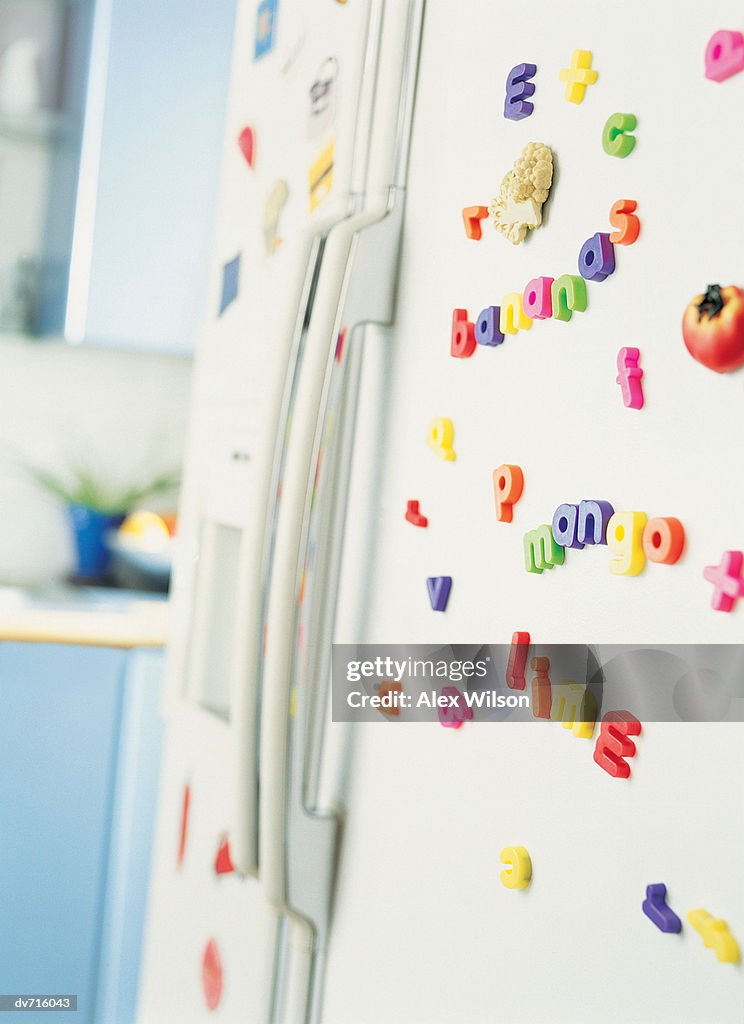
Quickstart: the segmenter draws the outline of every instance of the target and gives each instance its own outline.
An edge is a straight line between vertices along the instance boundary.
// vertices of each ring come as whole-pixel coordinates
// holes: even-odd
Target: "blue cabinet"
[[[0,994],[78,994],[78,1010],[62,1019],[88,1024],[129,1024],[133,1019],[155,807],[160,745],[159,697],[162,653],[155,651],[127,651],[60,645],[0,643]],[[50,1024],[48,1012],[3,1013],[3,1023]]]

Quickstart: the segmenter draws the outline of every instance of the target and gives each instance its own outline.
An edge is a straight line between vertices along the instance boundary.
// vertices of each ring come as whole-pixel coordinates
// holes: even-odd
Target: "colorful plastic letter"
[[[582,500],[579,505],[579,519],[577,535],[579,540],[582,544],[607,544],[606,540],[608,525],[614,513],[614,507],[607,501]]]
[[[510,866],[511,870],[505,870],[500,873],[500,879],[503,885],[510,889],[525,889],[529,886],[532,875],[532,867],[530,855],[524,847],[516,846],[502,849],[500,856],[500,863]]]
[[[683,923],[673,910],[666,903],[667,888],[662,882],[646,886],[646,898],[642,904],[643,913],[664,933],[680,933]]]
[[[222,283],[221,295],[218,315],[222,315],[237,298],[239,290],[240,267],[241,263],[241,255],[239,254],[223,266]]]
[[[424,528],[428,526],[428,521],[427,517],[420,513],[420,504],[418,500],[408,500],[406,510],[405,519],[415,526]]]
[[[496,306],[489,306],[482,310],[477,319],[475,325],[475,332],[476,342],[481,345],[494,346],[500,345],[504,340],[504,335],[501,331],[499,326],[500,322],[500,307]]]
[[[640,234],[640,219],[633,213],[637,208],[637,201],[628,199],[622,199],[615,202],[611,208],[609,217],[610,223],[616,230],[608,236],[612,244],[628,246],[634,244]]]
[[[636,756],[636,745],[629,737],[641,734],[641,723],[633,715],[626,711],[614,711],[606,714],[603,718],[593,756],[595,762],[614,778],[628,778],[631,774],[629,765],[623,758]]]
[[[683,524],[676,517],[658,517],[650,520],[645,528],[642,541],[644,552],[648,560],[655,563],[668,564],[675,564],[681,556],[685,543],[685,532]]]
[[[729,931],[727,922],[713,918],[704,908],[688,911],[687,921],[702,937],[706,948],[713,948],[719,962],[738,963],[740,956],[738,944]]]
[[[255,169],[256,155],[256,144],[255,129],[251,126],[247,126],[242,129],[238,138],[238,145],[248,165],[251,169]]]
[[[530,636],[528,632],[517,631],[513,633],[511,643],[506,672],[506,678],[507,686],[512,689],[524,690],[526,686],[526,667],[529,654],[530,642]]]
[[[451,355],[456,358],[468,358],[472,356],[476,347],[474,324],[467,319],[467,310],[458,308],[453,311],[451,337]]]
[[[427,588],[432,609],[436,611],[444,612],[446,610],[452,583],[452,578],[447,576],[441,577],[433,577],[427,578]]]
[[[623,402],[626,407],[640,410],[644,405],[644,397],[642,385],[643,371],[639,366],[640,350],[634,347],[624,347],[619,350],[617,357],[618,375],[615,382],[620,385]]]
[[[615,271],[615,264],[614,247],[607,233],[597,232],[583,244],[579,254],[578,263],[579,272],[584,279],[589,280],[603,281]]]
[[[545,657],[536,657],[532,659],[531,665],[536,674],[532,681],[532,694],[531,705],[534,718],[550,719],[552,706],[552,689],[549,676],[550,660]]]
[[[591,69],[592,55],[591,51],[578,49],[573,51],[570,66],[559,71],[559,79],[566,84],[565,97],[567,101],[577,104],[583,102],[586,86],[596,83],[598,76],[598,71]]]
[[[548,319],[552,317],[552,296],[551,289],[554,278],[542,276],[531,280],[525,288],[523,295],[523,310],[526,316],[532,319]]]
[[[430,426],[427,442],[430,448],[441,458],[446,461],[455,461],[456,455],[453,447],[454,439],[454,426],[452,420],[448,418],[438,418],[433,420]]]
[[[401,682],[397,682],[390,680],[382,680],[377,688],[377,694],[380,698],[387,699],[389,706],[382,705],[378,710],[384,715],[388,717],[400,717],[400,707],[394,694],[399,694],[403,692],[403,686]]]
[[[578,512],[578,506],[568,503],[564,503],[557,507],[552,522],[552,534],[557,543],[564,547],[583,549],[584,544],[579,541],[577,532]]]
[[[581,276],[564,274],[552,283],[552,295],[553,317],[562,321],[571,321],[573,311],[585,312],[587,306],[587,294],[586,283]]]
[[[533,321],[525,315],[522,306],[522,294],[514,292],[509,294],[503,298],[500,310],[500,330],[505,334],[515,334],[519,330],[529,330]]]
[[[463,694],[455,687],[450,685],[442,688],[440,696],[448,698],[448,705],[437,707],[439,722],[443,727],[459,729],[465,720],[472,720],[474,716],[473,709],[466,704]]]
[[[528,572],[541,574],[544,569],[552,569],[554,565],[562,565],[565,560],[565,549],[556,543],[549,525],[544,524],[533,530],[528,532],[524,536],[525,567]]]
[[[744,69],[744,36],[740,31],[719,30],[712,35],[707,45],[705,53],[705,74],[708,79],[719,82],[723,81],[738,72]]]
[[[626,134],[636,129],[637,120],[634,114],[618,112],[610,116],[605,124],[602,136],[602,143],[604,151],[609,155],[625,159],[634,149],[636,142],[635,135]]]
[[[645,561],[642,539],[647,520],[645,512],[616,512],[610,520],[607,528],[606,541],[615,556],[609,563],[610,572],[617,575],[637,575],[644,569]]]
[[[724,551],[720,566],[709,566],[704,569],[704,578],[715,586],[711,605],[714,610],[729,612],[733,610],[738,599],[744,597],[744,578],[742,578],[742,567],[744,563],[744,554],[740,551]]]
[[[466,235],[469,239],[476,240],[481,240],[482,236],[482,232],[481,221],[489,216],[489,211],[487,206],[476,205],[463,208],[462,214]]]
[[[535,85],[530,81],[536,74],[536,65],[529,63],[521,63],[511,69],[506,79],[506,93],[504,107],[504,117],[516,121],[523,119],[531,115],[534,110],[534,104],[526,98],[535,94]]]
[[[219,875],[232,873],[234,870],[234,866],[232,862],[229,844],[229,840],[225,837],[221,840],[215,858],[214,867],[215,873]]]
[[[493,483],[497,520],[501,522],[512,522],[513,514],[513,505],[517,503],[522,494],[524,482],[523,474],[521,468],[516,465],[504,464],[493,472]]]
[[[595,697],[583,684],[579,684],[574,681],[564,680],[555,685],[552,701],[551,714],[552,720],[561,722],[564,728],[573,731],[574,735],[580,738],[591,738],[595,727],[597,709]]]

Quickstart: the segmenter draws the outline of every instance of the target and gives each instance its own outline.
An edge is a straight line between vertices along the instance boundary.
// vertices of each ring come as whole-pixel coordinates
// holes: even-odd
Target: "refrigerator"
[[[744,981],[736,942],[744,942],[744,744],[736,712],[712,708],[703,680],[741,677],[742,604],[736,605],[736,552],[742,548],[742,372],[715,374],[690,356],[681,335],[684,310],[711,282],[740,283],[744,199],[739,183],[743,94],[739,6],[728,0],[508,5],[477,0],[242,0],[237,21],[210,306],[196,359],[166,693],[167,735],[138,1024],[199,1021],[349,1024],[633,1022],[719,1024],[742,1020]],[[496,675],[507,675],[516,633],[530,634],[524,691],[534,693],[541,645],[571,645],[599,664],[622,663],[636,681],[615,688],[608,672],[602,710],[638,714],[629,778],[611,776],[594,758],[601,723],[586,737],[528,715],[504,723],[391,714],[340,714],[345,681],[331,676],[332,644],[340,657],[401,649],[477,660],[490,650]],[[492,223],[503,180],[530,142],[550,147],[554,174],[540,220],[517,245]],[[683,650],[703,702],[644,719],[647,679],[629,648]],[[649,887],[662,884],[681,929],[665,931],[641,909]],[[532,875],[523,892],[504,884],[502,851],[529,850]],[[671,530],[665,550],[643,554],[647,520],[652,540]],[[566,518],[592,512],[581,545]],[[706,920],[731,937],[725,957]]]

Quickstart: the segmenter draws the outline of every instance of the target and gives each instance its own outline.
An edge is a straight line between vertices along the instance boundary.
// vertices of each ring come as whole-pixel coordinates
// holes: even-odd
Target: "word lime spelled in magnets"
[[[507,76],[504,109],[504,117],[511,120],[517,121],[532,115],[535,105],[526,98],[533,96],[535,91],[535,85],[530,81],[536,74],[536,65],[524,62],[512,68]]]
[[[452,578],[448,576],[432,577],[427,578],[427,589],[432,609],[436,611],[444,612],[447,606],[452,584]]]
[[[640,735],[642,729],[640,721],[627,711],[614,711],[608,713],[603,717],[593,756],[594,761],[612,777],[627,779],[631,773],[629,764],[623,758],[635,756],[637,747],[630,736]]]
[[[738,599],[744,597],[744,579],[742,575],[742,568],[744,564],[744,554],[740,551],[724,551],[720,565],[705,567],[703,575],[706,580],[714,585],[714,591],[712,599],[712,606],[714,610],[728,612],[733,610]]]
[[[526,848],[519,846],[513,846],[502,849],[500,855],[500,862],[508,866],[511,870],[505,870],[500,873],[500,879],[505,888],[524,890],[529,886],[532,878],[532,865],[531,858]]]
[[[620,385],[623,402],[627,408],[640,409],[644,407],[644,397],[642,385],[643,371],[639,366],[640,352],[638,348],[632,347],[624,347],[619,350],[617,357],[617,365],[618,375],[615,382]]]
[[[646,898],[642,904],[643,913],[664,933],[680,933],[682,926],[682,922],[675,912],[666,904],[667,888],[662,882],[646,886]]]
[[[598,72],[591,68],[592,58],[591,51],[577,49],[573,51],[570,67],[561,69],[559,76],[560,81],[566,83],[565,97],[567,101],[577,104],[582,103],[587,85],[596,83],[598,76]]]
[[[707,45],[705,53],[705,74],[708,79],[718,82],[723,81],[738,72],[744,70],[744,36],[740,31],[718,30],[710,39]]]
[[[420,513],[420,504],[418,500],[408,500],[405,517],[408,522],[415,526],[424,528],[428,526],[428,518]]]
[[[507,523],[512,522],[513,514],[513,505],[517,503],[521,497],[523,491],[524,481],[523,472],[519,466],[505,463],[493,471],[492,477],[497,521]]]

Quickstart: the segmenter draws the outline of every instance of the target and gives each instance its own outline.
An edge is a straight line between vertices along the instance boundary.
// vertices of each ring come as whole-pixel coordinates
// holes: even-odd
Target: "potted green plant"
[[[146,498],[176,490],[181,475],[173,470],[157,474],[142,484],[119,488],[103,483],[92,471],[74,466],[66,476],[60,476],[44,469],[32,467],[27,470],[33,479],[45,490],[65,503],[75,543],[76,561],[75,577],[80,580],[99,581],[105,577],[109,566],[110,554],[105,537],[110,531],[118,528],[134,507]]]

